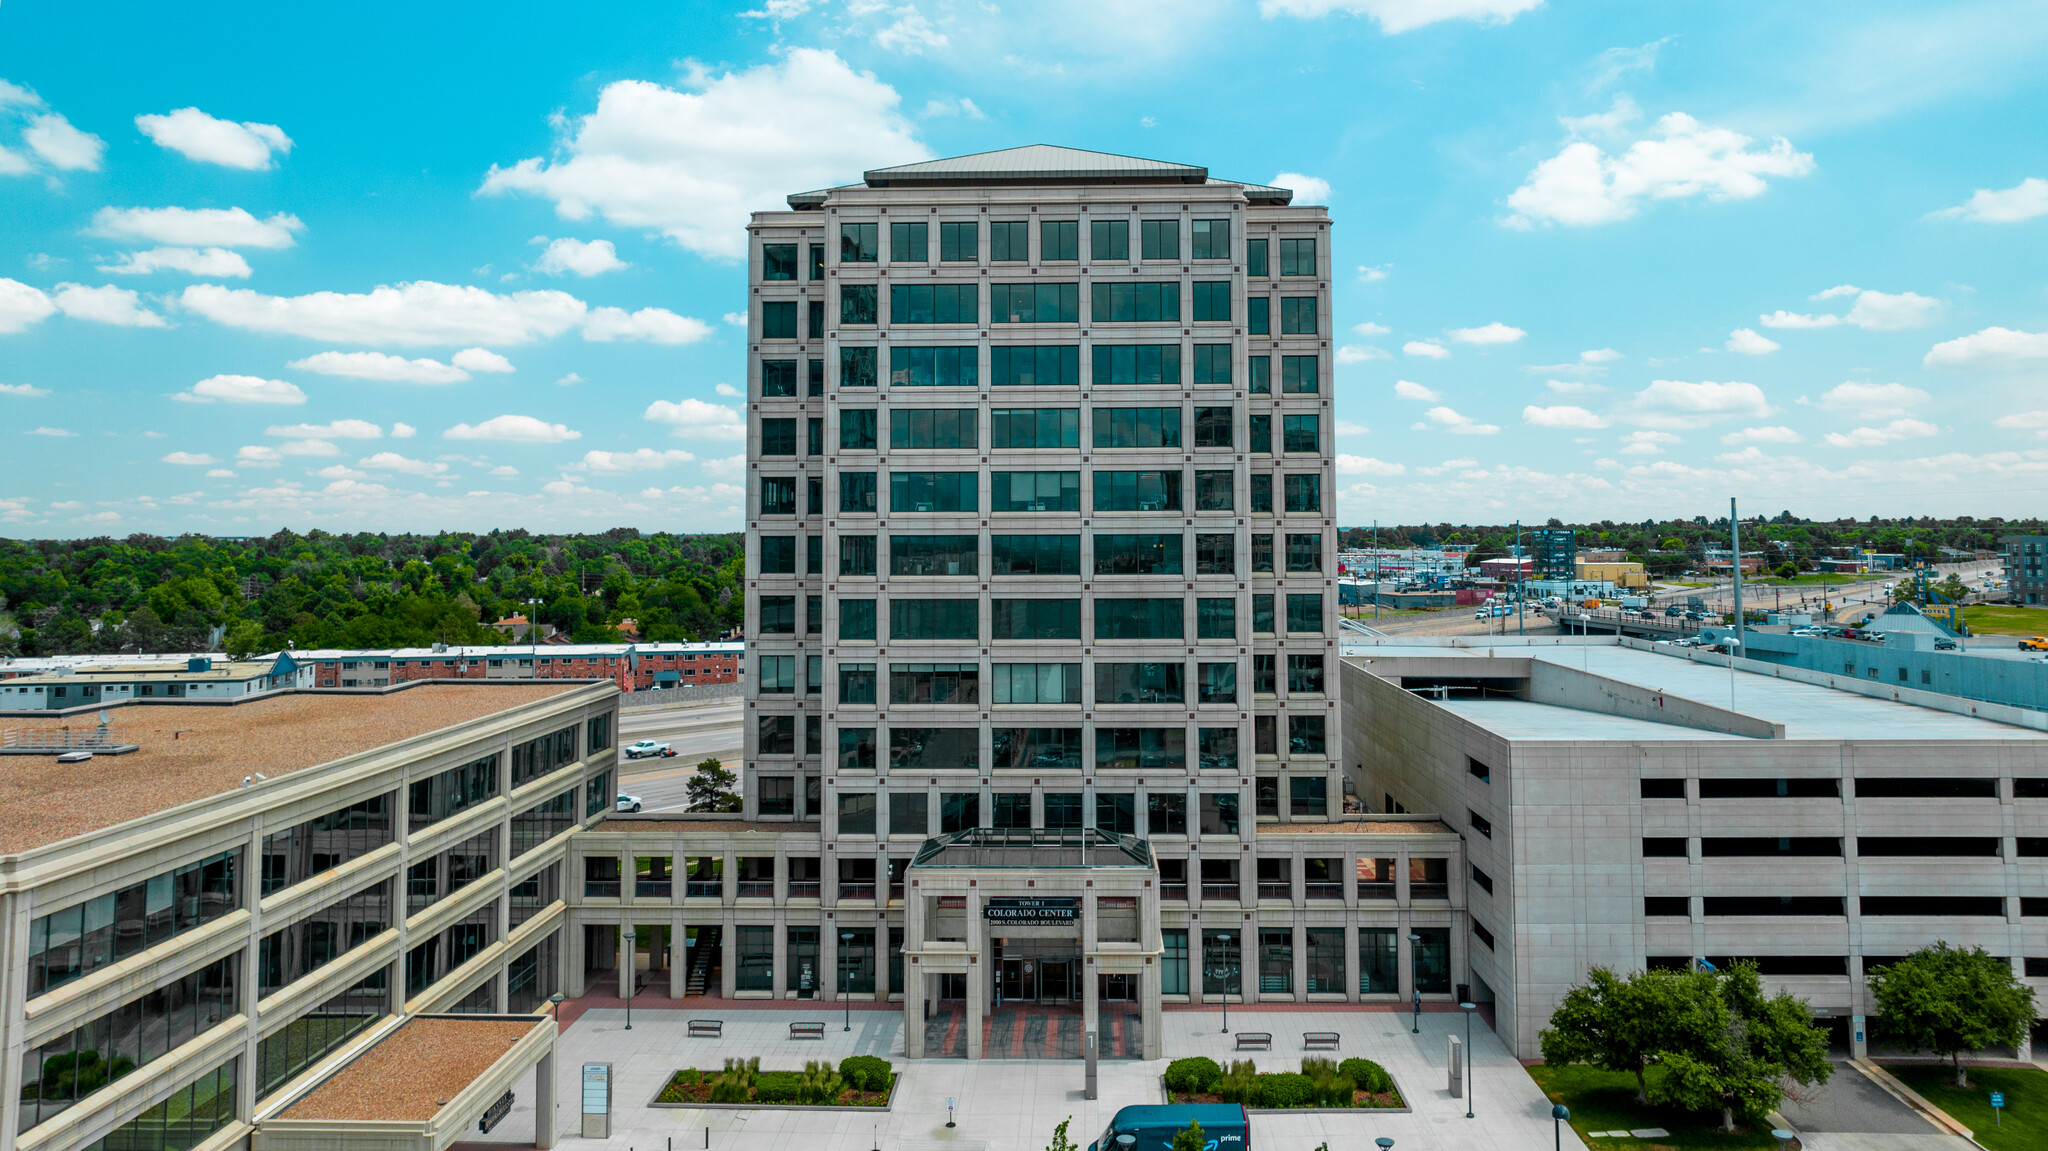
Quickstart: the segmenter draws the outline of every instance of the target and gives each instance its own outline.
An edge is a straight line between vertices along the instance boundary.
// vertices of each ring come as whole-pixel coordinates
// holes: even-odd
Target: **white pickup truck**
[[[645,757],[673,757],[676,753],[667,742],[648,740],[642,740],[624,747],[624,754],[627,759],[637,759]]]

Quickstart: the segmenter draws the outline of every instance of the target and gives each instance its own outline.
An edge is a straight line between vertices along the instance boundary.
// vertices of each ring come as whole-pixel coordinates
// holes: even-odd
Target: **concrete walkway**
[[[901,1012],[854,1012],[851,1033],[838,1013],[801,1014],[785,1010],[723,1011],[724,1039],[689,1039],[685,1021],[706,1011],[636,1010],[631,1033],[623,1030],[624,1013],[610,1008],[588,1010],[565,1029],[556,1052],[560,1076],[558,1132],[579,1131],[577,1079],[584,1061],[613,1063],[615,1112],[609,1141],[563,1138],[562,1147],[644,1151],[705,1148],[730,1151],[1043,1151],[1057,1122],[1072,1116],[1069,1137],[1084,1150],[1122,1105],[1163,1102],[1163,1061],[1102,1061],[1098,1101],[1083,1100],[1083,1064],[1078,1060],[904,1060]],[[1251,1058],[1267,1071],[1299,1070],[1301,1030],[1334,1030],[1343,1037],[1338,1055],[1376,1059],[1391,1072],[1414,1110],[1412,1114],[1351,1113],[1255,1115],[1254,1142],[1279,1151],[1311,1151],[1326,1140],[1333,1151],[1354,1151],[1385,1135],[1402,1151],[1522,1151],[1553,1146],[1549,1102],[1489,1030],[1474,1027],[1475,1119],[1465,1119],[1466,1102],[1450,1099],[1444,1083],[1447,1036],[1465,1033],[1461,1016],[1426,1012],[1419,1035],[1409,1034],[1410,1017],[1383,1011],[1348,1011],[1340,1007],[1318,1013],[1231,1011],[1232,1036],[1219,1033],[1220,1017],[1205,1012],[1168,1012],[1163,1018],[1165,1050],[1174,1057]],[[646,1105],[674,1070],[688,1066],[717,1070],[726,1057],[760,1056],[763,1069],[800,1069],[806,1060],[837,1060],[856,1053],[882,1055],[894,1061],[901,1078],[892,1110],[874,1113],[772,1110],[653,1109]],[[532,1137],[532,1100],[522,1091],[509,1118],[474,1146],[528,1143]],[[800,1016],[827,1022],[824,1040],[789,1041],[787,1024]],[[1237,1053],[1236,1031],[1271,1031],[1274,1052]],[[957,1127],[947,1128],[947,1099],[954,1100]],[[1584,1151],[1567,1126],[1562,1146]]]

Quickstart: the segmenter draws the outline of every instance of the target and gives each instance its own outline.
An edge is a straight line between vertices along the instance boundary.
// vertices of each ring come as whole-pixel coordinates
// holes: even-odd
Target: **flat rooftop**
[[[83,835],[239,788],[244,777],[259,772],[273,779],[465,722],[511,711],[587,686],[578,682],[492,683],[425,683],[401,691],[372,695],[304,693],[265,697],[234,705],[126,704],[111,711],[110,737],[140,749],[122,756],[97,756],[82,764],[58,765],[52,756],[0,756],[0,854],[21,852]],[[7,728],[24,733],[93,730],[89,715],[66,720],[8,719]]]
[[[273,674],[276,666],[271,662],[214,663],[204,671],[191,671],[182,666],[143,666],[130,668],[108,667],[82,667],[71,673],[48,672],[14,678],[11,683],[17,686],[33,684],[126,683],[141,679],[159,679],[184,682],[225,681],[253,678]]]
[[[512,1047],[538,1027],[554,1027],[553,1020],[539,1016],[524,1020],[483,1017],[470,1019],[420,1015],[409,1020],[318,1085],[278,1117],[289,1120],[317,1120],[422,1122],[433,1119],[443,1106],[493,1067]]]
[[[1739,669],[1610,644],[1478,645],[1366,644],[1351,642],[1343,658],[1358,660],[1380,675],[1399,675],[1393,669],[1370,662],[1402,659],[1471,661],[1474,675],[1484,675],[1483,664],[1505,658],[1538,660],[1784,725],[1786,740],[1981,740],[2048,741],[2048,732]],[[1747,737],[1554,705],[1511,699],[1458,699],[1442,700],[1443,707],[1506,738],[1521,740],[1741,740]]]

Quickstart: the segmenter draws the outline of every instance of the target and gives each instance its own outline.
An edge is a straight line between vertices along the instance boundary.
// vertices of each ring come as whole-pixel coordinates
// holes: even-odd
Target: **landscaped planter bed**
[[[898,1078],[885,1060],[869,1056],[856,1056],[842,1062],[835,1073],[829,1063],[811,1063],[803,1071],[758,1070],[758,1060],[729,1060],[723,1071],[703,1071],[688,1068],[675,1071],[648,1106],[662,1108],[833,1110],[889,1110]]]
[[[1253,1061],[1233,1061],[1229,1073],[1211,1060],[1199,1057],[1173,1061],[1163,1078],[1168,1103],[1240,1103],[1249,1111],[1263,1113],[1342,1113],[1361,1110],[1404,1112],[1411,1110],[1390,1074],[1377,1064],[1363,1059],[1330,1060],[1309,1058],[1303,1060],[1304,1072],[1258,1073]],[[1348,1105],[1343,1096],[1343,1088],[1337,1077],[1352,1080]]]

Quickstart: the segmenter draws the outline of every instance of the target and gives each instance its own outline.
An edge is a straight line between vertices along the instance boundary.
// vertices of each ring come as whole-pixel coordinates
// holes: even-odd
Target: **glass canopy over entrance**
[[[1154,868],[1149,842],[1134,836],[1104,831],[1098,828],[1070,829],[1004,829],[977,827],[926,840],[911,862],[912,867],[957,868],[1087,868],[1110,867]]]

